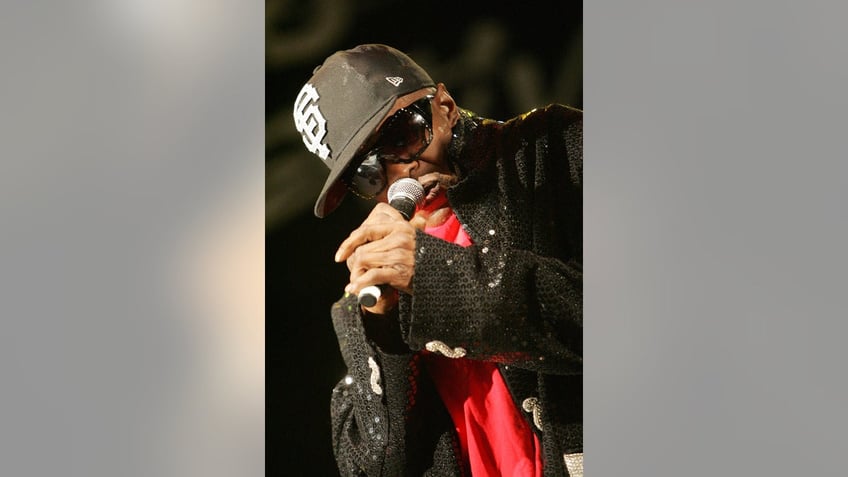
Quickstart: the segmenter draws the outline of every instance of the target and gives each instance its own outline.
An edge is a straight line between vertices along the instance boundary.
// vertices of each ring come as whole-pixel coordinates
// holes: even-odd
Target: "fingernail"
[[[337,251],[334,257],[335,262],[339,262],[340,260],[340,251]]]

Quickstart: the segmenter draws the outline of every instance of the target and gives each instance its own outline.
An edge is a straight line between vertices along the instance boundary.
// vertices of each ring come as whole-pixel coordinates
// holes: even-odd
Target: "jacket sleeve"
[[[402,328],[410,346],[417,349],[425,348],[448,355],[459,353],[470,359],[486,360],[552,374],[572,374],[582,372],[582,268],[579,263],[564,263],[559,260],[516,249],[492,249],[475,245],[464,248],[424,234],[418,234],[416,245],[416,272],[413,278],[414,296],[402,295],[401,302]]]
[[[453,452],[453,445],[446,424],[448,417],[433,394],[435,390],[423,379],[419,370],[419,357],[407,348],[398,349],[388,336],[394,334],[397,338],[397,330],[380,330],[382,324],[396,325],[396,320],[383,320],[371,327],[361,312],[355,296],[347,295],[333,305],[331,314],[341,353],[349,373],[334,388],[331,398],[331,419],[334,453],[341,476],[389,476],[406,475],[411,472],[423,474],[432,465],[433,455],[447,455]]]
[[[400,320],[404,338],[412,349],[444,350],[449,354],[464,354],[467,358],[491,361],[551,374],[580,374],[582,370],[582,122],[576,113],[558,110],[527,118],[515,127],[520,139],[500,145],[500,150],[486,152],[499,159],[460,195],[454,210],[471,218],[468,231],[474,240],[474,246],[462,247],[419,232],[416,237],[416,257],[412,296],[402,295]]]

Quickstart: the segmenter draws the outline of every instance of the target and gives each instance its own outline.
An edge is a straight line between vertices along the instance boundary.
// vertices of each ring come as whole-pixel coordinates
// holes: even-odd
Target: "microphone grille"
[[[387,198],[390,203],[396,199],[404,197],[414,202],[416,206],[421,204],[424,198],[424,188],[417,180],[410,178],[402,178],[390,185],[387,194]]]

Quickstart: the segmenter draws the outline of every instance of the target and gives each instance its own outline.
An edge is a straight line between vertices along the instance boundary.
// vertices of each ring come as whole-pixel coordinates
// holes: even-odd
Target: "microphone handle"
[[[411,198],[405,196],[401,196],[393,199],[389,202],[391,206],[399,212],[403,216],[406,221],[410,220],[415,211],[416,207],[416,202]]]
[[[375,305],[379,299],[382,294],[382,291],[380,287],[375,285],[371,285],[364,288],[359,292],[358,297],[358,303],[363,306],[370,307]]]

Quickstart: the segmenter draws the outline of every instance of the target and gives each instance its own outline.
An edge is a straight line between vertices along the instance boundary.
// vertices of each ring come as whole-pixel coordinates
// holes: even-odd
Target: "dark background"
[[[314,68],[335,51],[364,43],[385,43],[404,51],[429,72],[434,81],[444,83],[459,105],[487,117],[501,120],[554,101],[582,108],[582,4],[578,2],[501,2],[461,1],[413,4],[383,0],[349,2],[340,0],[300,1],[266,1],[266,403],[267,475],[337,475],[330,445],[329,400],[332,388],[345,373],[329,318],[330,305],[340,297],[347,280],[347,268],[331,260],[337,246],[364,218],[372,204],[350,197],[326,219],[317,219],[311,211],[327,173],[326,167],[306,150],[293,126],[292,102]]]

